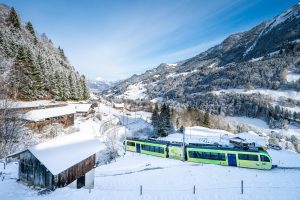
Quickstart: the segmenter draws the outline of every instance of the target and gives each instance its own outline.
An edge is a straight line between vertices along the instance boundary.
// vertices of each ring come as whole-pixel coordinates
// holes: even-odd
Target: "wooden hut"
[[[74,125],[74,116],[76,112],[76,111],[73,106],[60,106],[62,107],[57,107],[42,109],[32,110],[24,114],[23,117],[26,122],[26,126],[32,129],[36,129],[40,131],[43,127],[50,124],[57,123],[62,124],[65,128]]]
[[[74,185],[75,184],[77,188],[85,187],[92,188],[94,183],[93,168],[95,167],[97,154],[104,149],[104,145],[92,136],[87,134],[79,133],[69,135],[54,139],[50,141],[31,147],[24,151],[19,153],[19,180],[30,186],[46,188],[53,190],[57,188],[66,186],[70,184]]]
[[[69,106],[73,106],[75,110],[77,115],[82,116],[88,116],[90,114],[95,112],[93,108],[92,109],[92,104],[86,103],[73,103],[69,104]]]

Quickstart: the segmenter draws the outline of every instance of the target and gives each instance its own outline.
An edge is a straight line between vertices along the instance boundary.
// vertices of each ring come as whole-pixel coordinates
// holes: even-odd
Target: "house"
[[[38,129],[39,131],[45,126],[50,124],[57,123],[61,124],[65,127],[68,127],[74,124],[74,116],[76,112],[75,108],[72,106],[60,106],[62,107],[57,107],[42,109],[32,110],[28,112],[23,115],[23,118],[26,122],[26,126],[32,129]]]
[[[124,110],[125,106],[124,107],[124,103],[114,103],[113,106],[115,109],[120,110]]]
[[[75,110],[77,115],[88,116],[89,114],[94,112],[94,109],[92,108],[92,104],[86,103],[72,103],[70,104],[69,105],[69,106],[73,106]]]
[[[58,138],[39,144],[19,153],[19,180],[30,186],[43,188],[47,188],[52,190],[69,185],[70,184],[78,188],[84,187],[87,188],[93,188],[94,182],[94,169],[96,162],[96,158],[99,152],[105,148],[102,143],[91,135],[82,133],[76,133]]]

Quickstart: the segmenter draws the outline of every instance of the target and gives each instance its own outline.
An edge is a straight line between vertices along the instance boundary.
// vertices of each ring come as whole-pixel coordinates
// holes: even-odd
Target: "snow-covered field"
[[[226,117],[229,121],[235,124],[243,124],[249,127],[254,128],[252,129],[258,132],[264,132],[268,134],[272,133],[270,132],[275,132],[282,133],[285,135],[291,136],[292,135],[298,136],[300,139],[300,128],[290,125],[289,124],[288,129],[270,129],[267,123],[264,121],[260,119],[255,118],[243,117]]]
[[[10,163],[4,171],[5,177],[3,181],[0,180],[0,193],[1,199],[7,199],[11,200],[22,199],[125,199],[216,199],[270,199],[295,200],[299,198],[300,194],[300,170],[294,170],[274,169],[269,171],[248,169],[204,164],[191,163],[161,158],[128,152],[124,157],[122,156],[112,163],[96,168],[95,177],[95,187],[91,191],[84,189],[74,189],[67,187],[55,190],[49,194],[39,195],[37,190],[31,189],[16,181],[17,177],[17,163]],[[274,153],[270,152],[274,160],[284,159],[279,162],[293,162],[300,167],[300,156],[286,151],[279,151]],[[244,180],[244,194],[241,194],[241,180]],[[142,184],[142,195],[140,195],[140,187]],[[193,195],[193,188],[195,185],[196,191]],[[0,163],[1,172],[3,169]]]
[[[296,91],[292,90],[278,90],[260,89],[255,89],[247,91],[246,91],[243,89],[230,89],[226,90],[222,90],[216,91],[211,92],[217,95],[224,93],[233,93],[252,94],[257,93],[268,96],[272,99],[275,100],[280,100],[280,98],[284,98],[288,99],[288,98],[296,100],[300,100],[300,93]]]

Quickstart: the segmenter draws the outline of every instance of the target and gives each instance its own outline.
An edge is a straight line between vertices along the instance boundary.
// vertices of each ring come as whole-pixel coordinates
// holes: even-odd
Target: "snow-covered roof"
[[[10,108],[28,108],[41,107],[54,106],[63,105],[67,103],[61,102],[52,102],[48,100],[29,101],[22,101],[4,100],[0,100],[0,104],[9,106],[7,107]]]
[[[68,105],[73,106],[77,113],[78,112],[88,112],[92,105],[93,104],[79,103],[77,104],[70,104]]]
[[[24,114],[23,118],[30,121],[39,121],[48,118],[56,117],[71,114],[75,114],[76,112],[74,106],[62,106],[60,107],[49,108],[43,109],[33,110],[28,112]]]
[[[114,102],[114,107],[117,108],[123,108],[124,107],[124,103],[119,103],[121,104],[115,103]]]
[[[87,133],[76,133],[61,137],[39,144],[28,149],[54,176],[73,166],[87,158],[92,155],[104,149],[105,147],[100,141],[94,138],[91,134]]]

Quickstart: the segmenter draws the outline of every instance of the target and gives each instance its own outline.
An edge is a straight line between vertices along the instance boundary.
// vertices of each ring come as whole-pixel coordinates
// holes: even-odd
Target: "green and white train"
[[[224,147],[216,145],[188,144],[183,151],[182,143],[174,143],[166,141],[131,139],[127,138],[125,147],[127,151],[130,151],[145,154],[166,158],[176,159],[180,160],[184,158],[187,161],[192,162],[223,165],[226,166],[233,166],[246,168],[261,169],[265,170],[272,168],[272,160],[268,152],[260,148],[251,148],[247,150],[240,148],[232,147]]]

